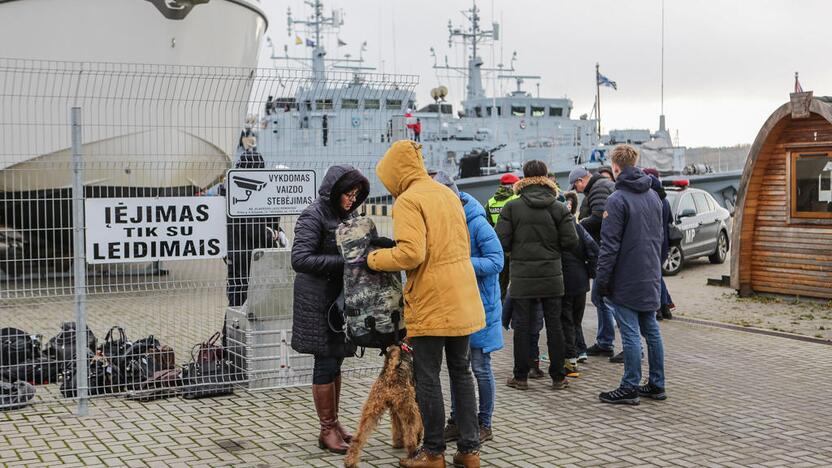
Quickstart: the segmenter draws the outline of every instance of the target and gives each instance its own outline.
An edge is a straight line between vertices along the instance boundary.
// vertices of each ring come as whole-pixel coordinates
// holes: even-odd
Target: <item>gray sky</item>
[[[832,0],[665,0],[665,110],[668,126],[683,146],[750,144],[766,117],[789,98],[795,70],[800,72],[802,87],[819,95],[832,94],[832,38],[828,37]],[[601,63],[601,72],[618,83],[618,91],[602,87],[602,121],[604,128],[657,128],[660,110],[661,0],[482,0],[478,2],[484,22],[501,21],[502,41],[482,52],[487,67],[499,61],[501,48],[507,65],[513,50],[518,52],[517,72],[529,75],[541,75],[540,92],[543,97],[569,96],[574,102],[573,118],[591,111],[595,95],[594,62]],[[430,102],[429,89],[440,84],[448,85],[454,102],[465,97],[461,80],[433,70],[428,47],[435,46],[441,63],[447,53],[451,64],[463,64],[460,48],[448,49],[447,21],[460,26],[464,19],[459,12],[471,6],[470,0],[326,0],[326,11],[336,8],[345,10],[345,24],[338,35],[349,46],[336,48],[334,35],[325,43],[330,57],[351,53],[355,57],[362,41],[369,41],[365,58],[380,71],[420,75],[417,97],[420,106]],[[311,10],[299,0],[263,0],[262,4],[270,18],[270,35],[279,51],[288,43],[290,52],[308,54],[311,49],[295,45],[286,28],[286,7],[290,5],[295,16],[305,15]],[[269,66],[268,53],[264,48],[260,65]],[[527,81],[525,89],[536,92],[535,84]],[[503,93],[514,83],[502,82]]]

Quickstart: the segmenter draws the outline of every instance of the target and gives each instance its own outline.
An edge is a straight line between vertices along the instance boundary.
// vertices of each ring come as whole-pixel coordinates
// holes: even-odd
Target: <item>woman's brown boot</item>
[[[313,384],[312,388],[314,401],[318,417],[320,422],[319,447],[338,454],[344,454],[348,451],[348,446],[345,442],[336,428],[337,421],[336,410],[336,393],[335,382],[329,384],[319,385]]]
[[[336,419],[335,426],[344,441],[348,444],[352,443],[353,435],[348,432],[341,424],[339,420],[340,403],[341,387],[341,376],[340,374],[336,377],[334,382],[335,386],[336,404],[335,403]]]

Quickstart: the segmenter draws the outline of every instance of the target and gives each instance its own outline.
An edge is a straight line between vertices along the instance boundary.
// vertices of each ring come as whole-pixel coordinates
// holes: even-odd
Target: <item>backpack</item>
[[[39,359],[41,355],[40,343],[30,335],[23,330],[7,327],[0,329],[0,368],[18,364]]]
[[[59,370],[63,371],[67,364],[75,360],[76,352],[76,326],[75,322],[64,322],[61,326],[61,331],[47,342],[45,349],[46,356],[57,365]],[[96,338],[92,331],[87,326],[87,338],[88,348],[90,352],[94,353],[96,349]]]
[[[4,380],[0,380],[0,410],[4,411],[22,408],[28,405],[35,395],[35,387],[26,382],[20,381],[12,382]]]
[[[365,217],[354,217],[340,224],[336,230],[336,242],[344,260],[344,281],[342,297],[333,304],[341,310],[344,323],[342,327],[349,341],[359,347],[383,349],[402,340],[406,335],[403,316],[404,305],[400,273],[376,272],[369,270],[364,260],[371,251],[370,241],[378,236],[376,227],[371,218]]]

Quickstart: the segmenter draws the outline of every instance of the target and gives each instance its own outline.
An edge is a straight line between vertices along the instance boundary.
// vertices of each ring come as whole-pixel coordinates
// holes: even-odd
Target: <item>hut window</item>
[[[532,106],[531,109],[531,113],[532,117],[543,117],[545,114],[545,107],[539,106]]]
[[[526,112],[526,107],[524,106],[511,106],[511,110],[512,116],[525,116]]]
[[[357,99],[343,99],[342,102],[342,109],[357,109],[359,106],[359,100]]]
[[[814,152],[800,153],[792,152],[791,157],[791,175],[790,179],[791,211],[791,216],[798,218],[817,218],[832,219],[832,152]]]
[[[367,99],[364,101],[365,109],[379,109],[380,107],[380,101],[377,99]]]

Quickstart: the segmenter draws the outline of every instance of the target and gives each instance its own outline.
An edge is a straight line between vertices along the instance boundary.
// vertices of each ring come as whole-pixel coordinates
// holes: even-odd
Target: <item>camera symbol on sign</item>
[[[232,177],[232,182],[239,188],[244,190],[246,194],[246,198],[242,199],[243,198],[232,197],[232,205],[248,201],[254,191],[260,191],[267,185],[264,181],[237,176]]]

